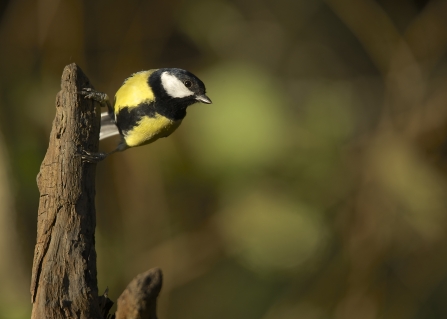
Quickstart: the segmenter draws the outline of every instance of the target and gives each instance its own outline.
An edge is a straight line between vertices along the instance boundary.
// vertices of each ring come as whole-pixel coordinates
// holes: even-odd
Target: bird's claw
[[[84,98],[89,99],[91,99],[100,103],[101,104],[107,104],[109,100],[109,98],[107,94],[106,93],[102,93],[97,91],[92,88],[83,88],[79,93],[78,91],[79,94],[84,96]]]
[[[103,160],[107,157],[108,154],[100,152],[94,153],[96,152],[90,152],[85,150],[81,150],[83,151],[79,154],[84,162],[93,163],[97,163]]]

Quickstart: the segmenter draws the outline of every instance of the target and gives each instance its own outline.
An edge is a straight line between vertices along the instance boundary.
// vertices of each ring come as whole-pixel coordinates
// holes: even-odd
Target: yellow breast
[[[169,136],[173,132],[178,128],[182,121],[180,120],[174,121],[167,118],[158,114],[154,117],[143,117],[139,123],[131,130],[124,136],[126,144],[130,147],[140,146],[151,143],[160,138]]]
[[[144,71],[140,72],[134,74],[126,80],[116,93],[115,98],[114,111],[116,115],[119,111],[119,110],[126,106],[130,108],[138,106],[141,103],[154,100],[154,95],[152,91],[149,86],[147,81],[150,75],[157,70],[153,69],[153,70]]]

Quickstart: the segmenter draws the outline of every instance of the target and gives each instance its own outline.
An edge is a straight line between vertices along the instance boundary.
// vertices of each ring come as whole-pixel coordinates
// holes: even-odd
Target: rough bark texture
[[[95,165],[82,162],[78,152],[84,148],[93,151],[97,151],[100,123],[93,102],[85,99],[77,93],[81,88],[90,87],[89,80],[74,63],[65,67],[62,77],[61,90],[56,97],[56,115],[54,120],[48,149],[37,178],[40,195],[38,215],[37,236],[32,273],[31,291],[33,306],[32,319],[69,318],[101,318],[98,301],[96,259],[94,231],[96,226],[94,201],[95,193]]]
[[[116,317],[116,319],[157,319],[156,312],[156,300],[161,289],[162,281],[162,273],[160,269],[154,268],[136,276],[126,288],[118,299]]]

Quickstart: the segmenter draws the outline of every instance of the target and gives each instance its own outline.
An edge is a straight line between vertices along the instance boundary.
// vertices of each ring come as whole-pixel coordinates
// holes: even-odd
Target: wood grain
[[[95,165],[82,162],[78,152],[85,147],[92,151],[97,151],[100,123],[93,102],[85,99],[77,93],[84,87],[91,87],[88,79],[76,64],[66,66],[62,74],[61,90],[56,97],[56,113],[50,137],[49,146],[37,178],[40,197],[37,226],[37,236],[32,273],[31,292],[33,305],[32,318],[101,318],[98,302],[95,242]]]

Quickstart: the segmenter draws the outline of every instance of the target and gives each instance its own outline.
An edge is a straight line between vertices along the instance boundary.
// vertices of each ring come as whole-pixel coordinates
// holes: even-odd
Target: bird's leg
[[[82,95],[87,99],[91,99],[98,102],[103,106],[107,106],[110,111],[111,107],[111,106],[109,98],[107,94],[99,92],[91,88],[83,88],[81,92],[77,92]]]
[[[103,160],[110,155],[118,151],[118,149],[116,149],[113,151],[108,153],[100,152],[91,152],[84,150],[83,150],[81,154],[80,153],[82,159],[84,162],[93,163],[97,163]]]
[[[108,95],[104,93],[99,92],[91,88],[84,88],[78,93],[84,96],[84,98],[93,100],[99,102],[103,106],[107,106],[110,112],[111,106]],[[108,153],[100,152],[91,152],[84,150],[79,154],[84,162],[93,163],[97,163],[103,160],[108,156],[119,150],[117,148],[113,151]]]
[[[93,163],[97,163],[103,160],[110,155],[116,152],[120,152],[126,150],[128,147],[126,143],[125,142],[124,138],[121,137],[121,140],[116,149],[108,153],[100,152],[91,152],[84,150],[80,153],[81,157],[84,162]]]

